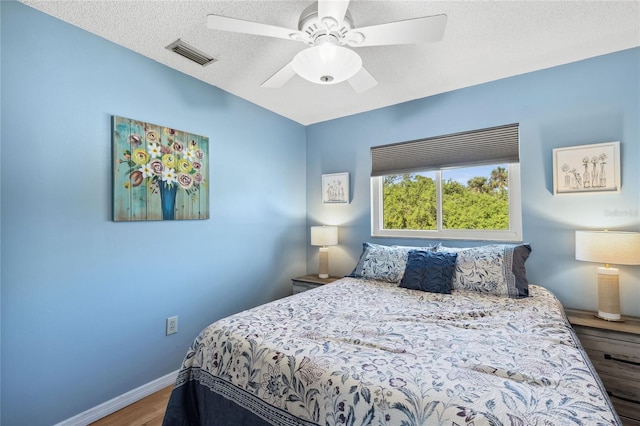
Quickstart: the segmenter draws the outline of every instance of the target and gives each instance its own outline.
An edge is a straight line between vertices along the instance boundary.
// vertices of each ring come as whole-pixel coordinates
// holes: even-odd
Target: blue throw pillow
[[[399,287],[429,292],[450,294],[452,289],[452,279],[455,268],[457,253],[439,252],[412,250],[408,253],[407,263],[404,274]]]

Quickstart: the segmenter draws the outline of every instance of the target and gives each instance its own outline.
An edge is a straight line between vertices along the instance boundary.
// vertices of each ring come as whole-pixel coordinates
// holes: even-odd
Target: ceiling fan
[[[281,87],[296,74],[314,83],[328,85],[347,81],[356,92],[360,93],[371,88],[377,84],[375,78],[363,67],[361,58],[355,51],[345,46],[354,47],[411,44],[441,41],[448,17],[444,14],[417,18],[365,27],[356,28],[348,8],[350,0],[319,0],[305,9],[300,16],[297,30],[211,14],[207,16],[207,26],[211,29],[265,36],[301,42],[310,46],[297,54],[291,61],[262,83],[261,87],[276,88]]]

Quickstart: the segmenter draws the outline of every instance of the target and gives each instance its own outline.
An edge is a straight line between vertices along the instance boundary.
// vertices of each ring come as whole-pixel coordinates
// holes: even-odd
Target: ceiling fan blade
[[[309,43],[312,42],[307,34],[300,31],[286,28],[232,18],[211,14],[207,16],[207,27],[211,29],[233,32],[272,37]]]
[[[351,86],[357,93],[361,93],[373,87],[379,83],[374,78],[363,66],[355,75],[347,80]]]
[[[353,29],[347,32],[346,36],[347,44],[354,47],[408,44],[415,44],[427,42],[436,42],[442,39],[446,25],[447,17],[445,14],[437,15],[418,18]]]
[[[296,74],[292,66],[292,62],[290,62],[283,67],[261,84],[261,87],[272,88],[280,88],[285,84]]]
[[[349,0],[318,0],[318,17],[321,23],[325,24],[328,29],[341,25],[344,19],[349,4]]]

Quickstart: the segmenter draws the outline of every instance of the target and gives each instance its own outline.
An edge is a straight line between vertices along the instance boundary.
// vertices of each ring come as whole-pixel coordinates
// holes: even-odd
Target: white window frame
[[[520,163],[507,164],[508,171],[509,219],[510,228],[506,230],[478,230],[442,229],[442,170],[435,170],[436,180],[437,230],[419,230],[387,229],[383,228],[383,182],[384,176],[371,177],[371,237],[405,238],[444,239],[467,240],[500,241],[509,242],[522,242],[522,219],[520,173]]]

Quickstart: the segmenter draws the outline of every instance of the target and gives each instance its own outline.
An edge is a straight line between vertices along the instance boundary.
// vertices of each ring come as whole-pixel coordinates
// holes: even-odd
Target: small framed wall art
[[[620,146],[619,142],[601,143],[553,149],[553,175],[554,195],[563,194],[590,193],[611,193],[620,192]]]
[[[344,173],[324,174],[322,176],[322,200],[323,204],[332,204],[349,203],[349,172]]]
[[[113,115],[113,221],[180,220],[209,219],[209,138],[162,126]]]

